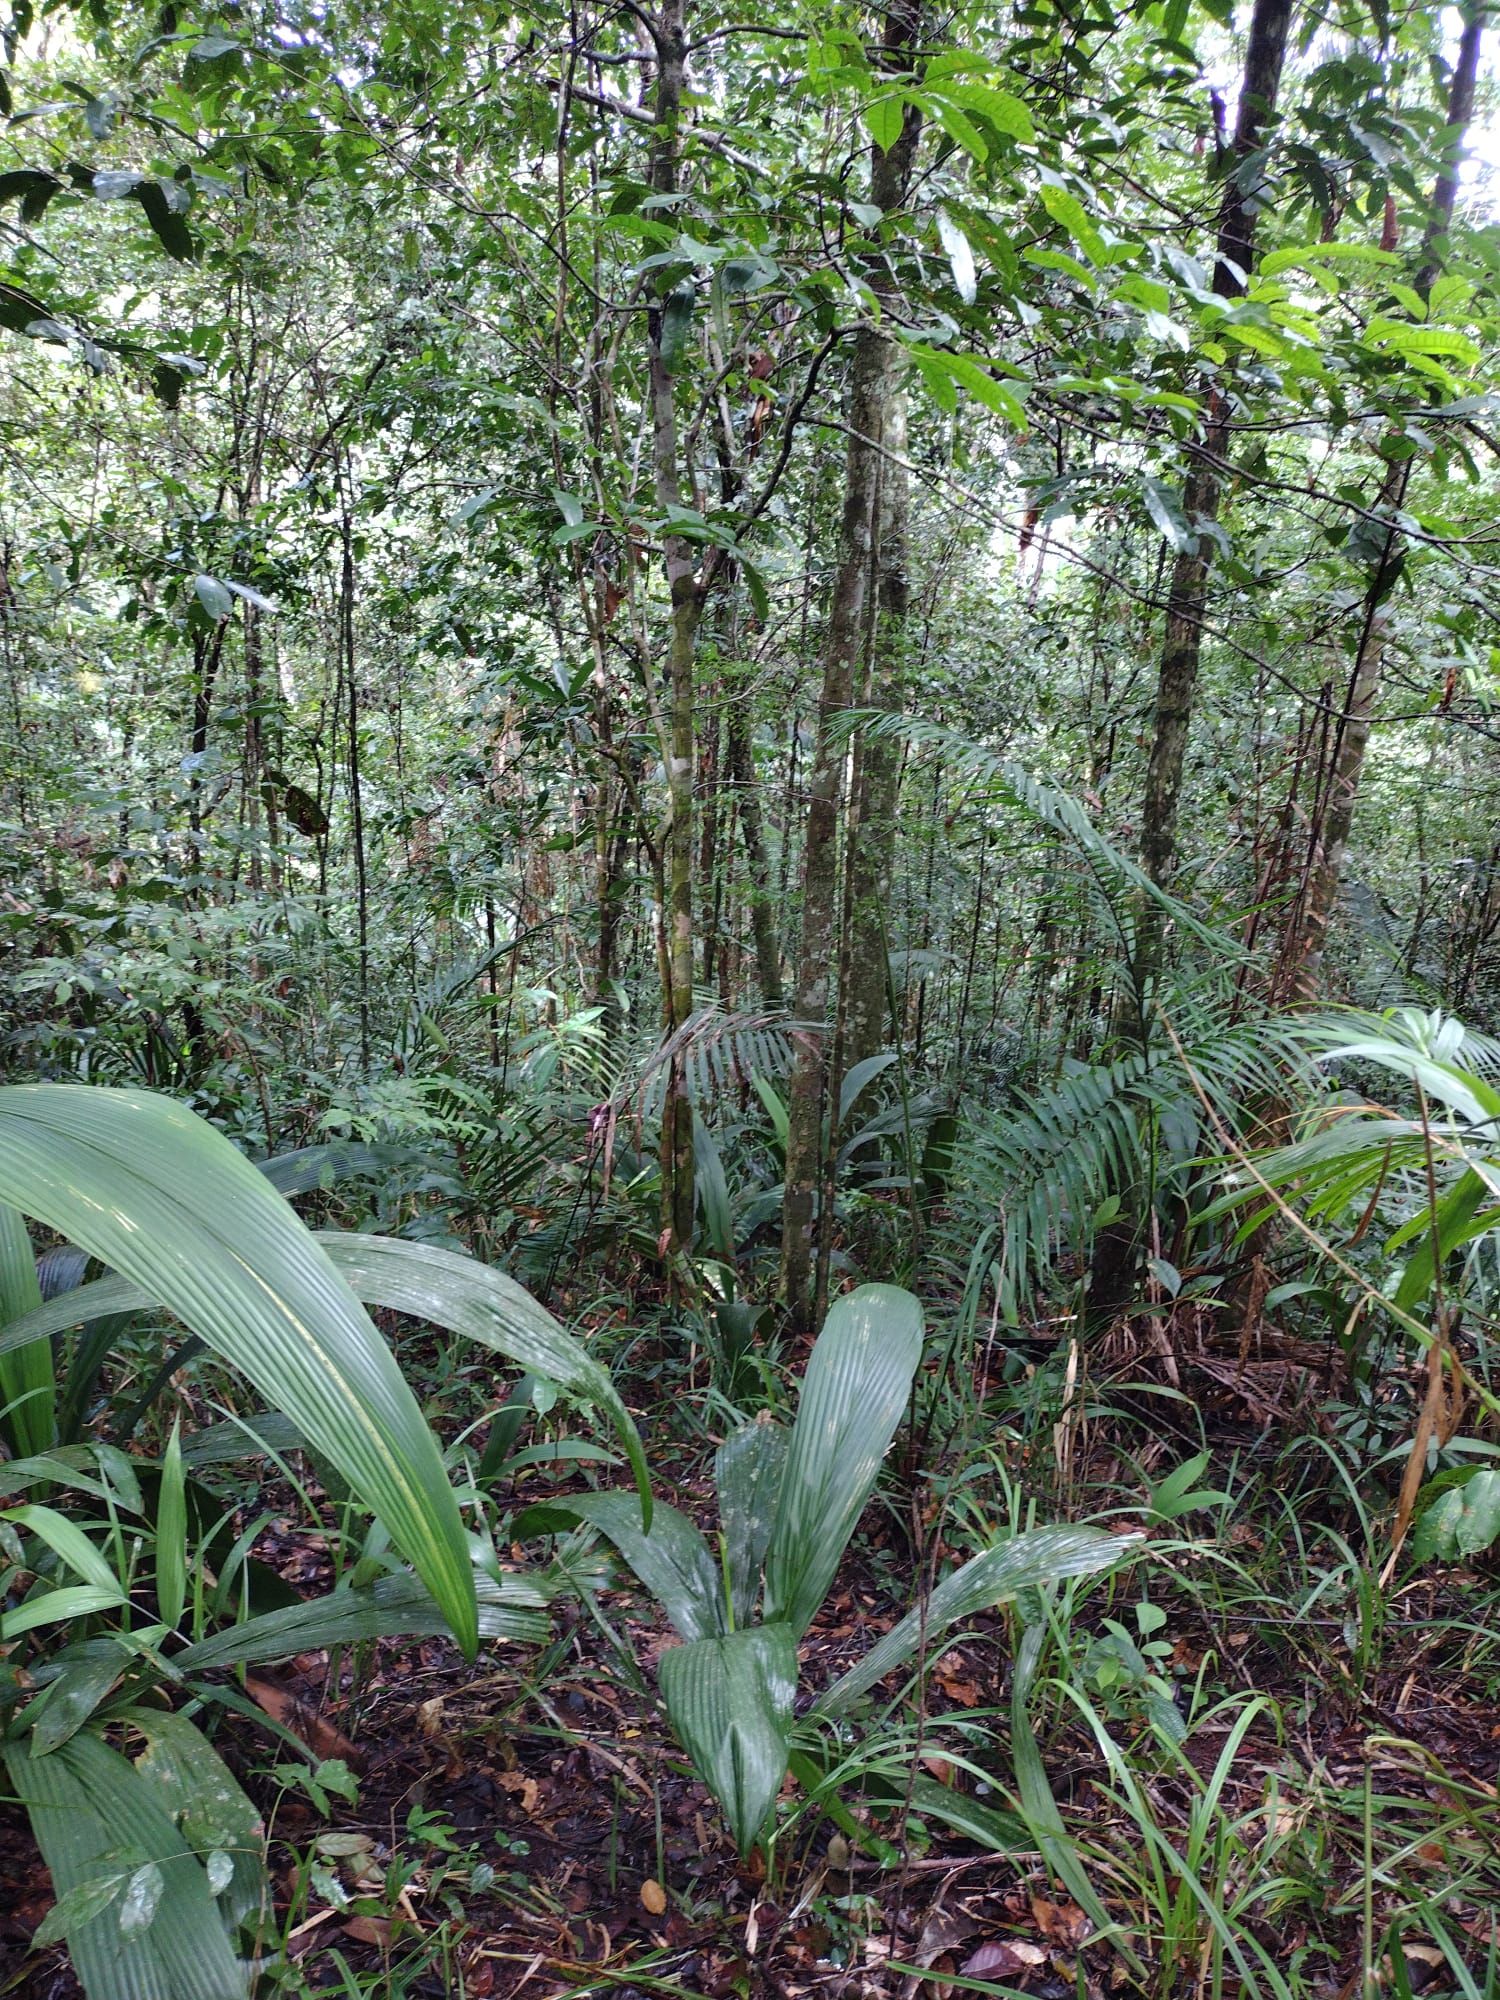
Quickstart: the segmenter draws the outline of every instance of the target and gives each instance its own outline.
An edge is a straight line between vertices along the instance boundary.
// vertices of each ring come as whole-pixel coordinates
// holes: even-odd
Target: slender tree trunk
[[[355,870],[358,998],[361,1074],[368,1078],[371,1065],[369,920],[369,893],[361,775],[355,625],[355,568],[353,548],[353,478],[351,465],[341,511],[341,566],[340,649],[346,680],[348,727],[348,780],[353,858]]]
[[[669,793],[665,907],[668,1019],[673,1033],[690,1019],[693,997],[693,862],[695,746],[694,671],[702,604],[693,543],[670,533],[664,539],[664,556],[671,610],[668,686],[667,740],[663,745]],[[652,186],[659,196],[679,193],[679,129],[687,59],[686,0],[667,0],[650,25],[658,64],[654,111],[657,136],[652,159]],[[663,1118],[663,1230],[668,1254],[691,1245],[694,1223],[694,1160],[693,1115],[682,1061],[675,1058],[670,1067]],[[649,369],[655,497],[663,511],[682,505],[674,385],[663,351],[664,301],[658,298],[648,313]]]
[[[761,998],[767,1008],[780,1008],[784,999],[769,867],[765,848],[759,789],[754,769],[747,704],[732,694],[726,712],[726,763],[729,779],[735,790],[749,876],[749,909]]]
[[[883,1044],[889,989],[888,912],[896,846],[897,819],[903,759],[900,744],[890,737],[869,736],[861,743],[852,864],[852,926],[845,1059],[850,1067],[874,1054]],[[910,482],[906,467],[908,399],[904,385],[893,384],[887,396],[878,541],[878,616],[866,705],[890,711],[899,710],[904,693],[909,544]]]
[[[859,655],[865,636],[877,523],[881,460],[892,382],[892,343],[877,321],[857,330],[852,353],[845,494],[812,768],[806,782],[807,813],[803,861],[802,927],[795,1009],[800,1024],[790,1098],[781,1259],[781,1292],[794,1331],[808,1330],[814,1272],[814,1229],[822,1162],[831,970],[837,959],[836,921],[839,896],[838,831],[847,746],[833,734],[834,721],[851,703]],[[871,203],[888,215],[901,206],[919,129],[919,113],[909,107],[902,130],[889,151],[871,148]],[[891,7],[886,16],[883,53],[887,68],[906,68],[917,36],[920,7],[905,4]],[[884,266],[873,266],[870,276],[878,298],[893,283]]]
[[[1142,860],[1154,883],[1167,885],[1175,867],[1179,798],[1201,655],[1204,614],[1229,436],[1229,402],[1217,387],[1209,389],[1206,429],[1183,493],[1182,510],[1194,546],[1176,556],[1169,597],[1142,817]],[[1254,255],[1256,216],[1238,179],[1238,167],[1261,147],[1275,110],[1294,0],[1255,0],[1233,142],[1234,155],[1221,200],[1212,290],[1227,300],[1242,296]],[[1162,940],[1160,911],[1150,903],[1140,912],[1134,983],[1138,1003],[1158,972]]]
[[[1380,680],[1386,633],[1380,610],[1401,555],[1397,519],[1411,471],[1409,456],[1390,460],[1373,512],[1387,523],[1386,539],[1364,600],[1361,630],[1320,802],[1311,827],[1303,889],[1286,929],[1282,963],[1285,987],[1298,1000],[1315,998],[1320,981],[1324,948],[1338,899],[1343,863],[1358,796]],[[1457,163],[1473,113],[1483,30],[1493,0],[1467,0],[1460,49],[1450,85],[1447,119],[1451,153],[1435,185],[1416,288],[1425,300],[1441,270],[1457,192]]]

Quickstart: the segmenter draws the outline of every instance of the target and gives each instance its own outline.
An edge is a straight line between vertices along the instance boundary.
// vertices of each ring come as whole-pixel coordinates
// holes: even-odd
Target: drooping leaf
[[[1110,1569],[1139,1545],[1139,1535],[1120,1536],[1085,1527],[1056,1526],[1028,1530],[975,1555],[936,1586],[924,1606],[911,1611],[815,1703],[816,1711],[836,1717],[888,1674],[907,1664],[925,1639],[931,1646],[955,1625],[1028,1589]]]
[[[659,1674],[662,1692],[672,1724],[699,1773],[718,1799],[740,1853],[747,1855],[766,1822],[786,1772],[798,1667],[795,1639],[787,1625],[769,1624],[668,1648],[661,1656]]]
[[[304,1652],[360,1643],[382,1637],[441,1636],[449,1629],[440,1608],[420,1580],[406,1574],[378,1578],[367,1588],[343,1584],[319,1598],[265,1612],[198,1641],[174,1655],[173,1666],[183,1673],[200,1674],[230,1666],[264,1664]],[[480,1573],[475,1577],[479,1637],[535,1645],[547,1637],[546,1590],[536,1579],[503,1573],[497,1578]]]
[[[640,1501],[629,1491],[563,1495],[525,1511],[514,1525],[517,1539],[581,1523],[597,1528],[609,1538],[638,1578],[655,1597],[677,1631],[688,1641],[715,1636],[726,1630],[723,1578],[701,1534],[679,1511],[658,1501],[648,1531],[643,1528]]]
[[[921,1353],[923,1315],[911,1293],[890,1285],[865,1285],[834,1303],[811,1355],[790,1440],[765,1570],[765,1616],[768,1622],[787,1622],[798,1637],[806,1631],[827,1593],[904,1411]]]
[[[156,1297],[286,1412],[379,1517],[427,1583],[467,1652],[478,1643],[474,1586],[467,1541],[437,1446],[394,1359],[324,1251],[257,1171],[226,1139],[182,1107],[148,1093],[63,1085],[32,1085],[0,1089],[0,1196],[75,1242]]]
[[[946,212],[940,210],[937,219],[939,236],[948,259],[955,287],[963,303],[967,305],[974,305],[977,295],[977,275],[973,251],[966,233]]]
[[[648,1527],[652,1518],[649,1475],[637,1427],[606,1372],[525,1288],[494,1267],[441,1248],[398,1239],[326,1231],[316,1238],[363,1302],[418,1317],[486,1346],[599,1410],[614,1424],[631,1464]]]

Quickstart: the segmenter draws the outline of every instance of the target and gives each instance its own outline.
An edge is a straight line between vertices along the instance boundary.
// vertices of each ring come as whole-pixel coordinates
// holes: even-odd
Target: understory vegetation
[[[1343,0],[901,0],[738,11],[731,0],[573,0],[462,10],[427,0],[0,0],[0,1993],[100,2000],[1002,1995],[1004,2000],[1500,2000],[1500,570],[1496,564],[1500,298],[1491,9]]]

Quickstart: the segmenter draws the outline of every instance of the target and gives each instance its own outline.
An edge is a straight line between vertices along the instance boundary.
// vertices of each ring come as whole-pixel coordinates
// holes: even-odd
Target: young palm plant
[[[636,1495],[620,1491],[574,1496],[530,1510],[517,1527],[522,1534],[585,1523],[603,1532],[658,1602],[682,1641],[661,1655],[660,1686],[669,1717],[698,1774],[715,1794],[742,1854],[762,1839],[791,1757],[799,1646],[827,1595],[907,1405],[922,1350],[922,1315],[916,1298],[900,1288],[871,1283],[836,1301],[813,1348],[790,1432],[764,1415],[726,1437],[714,1460],[720,1519],[717,1551],[682,1513],[659,1501],[648,1523]],[[1132,1546],[1132,1539],[1087,1528],[1047,1528],[1023,1533],[978,1554],[949,1576],[812,1705],[820,1714],[837,1715],[953,1625],[1029,1587],[1109,1568]]]
[[[487,1346],[609,1416],[619,1428],[647,1510],[651,1504],[638,1434],[607,1376],[521,1288],[489,1268],[427,1245],[310,1234],[263,1174],[194,1114],[148,1093],[49,1085],[0,1088],[0,1388],[12,1457],[0,1465],[0,1753],[53,1876],[58,1901],[47,1935],[65,1936],[90,2000],[219,2000],[248,1991],[234,1938],[263,1901],[263,1844],[255,1811],[205,1737],[171,1703],[238,1699],[204,1677],[222,1669],[387,1635],[450,1631],[470,1657],[482,1638],[541,1638],[546,1582],[505,1575],[468,1532],[440,1450],[365,1303],[414,1314]],[[172,1438],[157,1464],[100,1440],[57,1442],[68,1385],[55,1379],[52,1337],[72,1326],[93,1328],[86,1357],[144,1309],[161,1307],[247,1376],[279,1415],[242,1425],[306,1447],[339,1474],[411,1568],[386,1560],[379,1530],[350,1578],[325,1597],[236,1622],[235,1577],[244,1573],[254,1523],[222,1560],[190,1537],[190,1468],[225,1452],[222,1440]],[[111,1273],[43,1303],[24,1214],[63,1236]],[[114,1746],[122,1733],[146,1746],[133,1758]]]

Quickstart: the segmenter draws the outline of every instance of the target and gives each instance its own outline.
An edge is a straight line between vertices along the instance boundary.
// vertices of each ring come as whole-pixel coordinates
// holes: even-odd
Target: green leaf
[[[660,356],[662,366],[669,376],[676,373],[685,355],[696,304],[696,286],[690,277],[681,281],[668,296],[661,313]]]
[[[658,1664],[661,1689],[671,1722],[698,1772],[719,1801],[740,1854],[748,1854],[771,1811],[786,1772],[798,1667],[795,1637],[785,1624],[767,1624],[666,1649]]]
[[[1162,536],[1176,552],[1189,554],[1197,552],[1198,540],[1185,519],[1179,497],[1156,479],[1148,476],[1143,482],[1143,498],[1147,512]]]
[[[54,1441],[55,1384],[50,1340],[43,1335],[0,1355],[0,1408],[6,1409],[0,1432],[16,1457],[30,1457],[47,1451]],[[23,1216],[15,1207],[0,1205],[0,1323],[8,1327],[41,1306],[42,1299],[33,1250]]]
[[[123,1589],[113,1568],[77,1524],[47,1506],[32,1504],[8,1510],[6,1518],[25,1530],[36,1535],[71,1569],[88,1583],[102,1590],[113,1591],[118,1598],[123,1596]]]
[[[238,1367],[338,1469],[422,1575],[468,1654],[477,1646],[476,1602],[467,1540],[438,1448],[392,1355],[319,1243],[230,1142],[184,1108],[149,1093],[49,1084],[0,1088],[0,1200],[11,1202],[152,1293],[206,1343]]]
[[[1421,1516],[1413,1535],[1412,1554],[1417,1563],[1432,1560],[1452,1561],[1484,1552],[1500,1537],[1500,1471],[1482,1467],[1461,1483],[1446,1490]]]
[[[118,1607],[125,1600],[117,1583],[109,1588],[95,1585],[71,1586],[40,1592],[15,1608],[0,1615],[0,1642],[9,1642],[26,1632],[49,1624],[73,1622],[98,1612]]]
[[[845,1713],[851,1703],[912,1658],[924,1640],[930,1645],[955,1625],[1020,1593],[1068,1578],[1106,1571],[1136,1549],[1142,1537],[1108,1534],[1093,1528],[1058,1526],[1028,1530],[973,1557],[936,1586],[924,1605],[911,1611],[814,1704],[816,1712],[834,1716]]]
[[[443,1613],[420,1579],[405,1574],[381,1577],[365,1588],[342,1584],[329,1593],[303,1603],[284,1606],[240,1622],[191,1645],[174,1656],[174,1666],[183,1673],[199,1674],[230,1666],[252,1665],[288,1658],[299,1653],[367,1642],[381,1637],[440,1636],[448,1629]],[[545,1641],[547,1591],[536,1579],[504,1573],[499,1577],[476,1575],[478,1633],[482,1639],[534,1644]]]
[[[786,1459],[787,1434],[765,1414],[730,1434],[716,1452],[715,1473],[734,1628],[744,1628],[752,1619]]]
[[[180,1622],[186,1598],[187,1547],[186,1483],[178,1418],[174,1424],[163,1461],[155,1527],[156,1591],[159,1619],[173,1631]]]
[[[883,153],[889,153],[901,136],[904,122],[904,105],[900,94],[886,93],[867,103],[861,111],[861,122],[873,145]]]
[[[564,1495],[524,1512],[515,1524],[516,1539],[582,1522],[603,1532],[662,1608],[683,1639],[694,1640],[720,1635],[726,1628],[722,1576],[701,1534],[679,1511],[658,1501],[648,1531],[643,1528],[639,1499],[628,1491]]]
[[[195,593],[204,610],[216,621],[221,621],[230,617],[233,610],[233,596],[221,581],[209,574],[198,574],[194,579]]]
[[[154,1788],[128,1760],[86,1731],[48,1755],[32,1759],[18,1744],[7,1745],[4,1754],[11,1785],[23,1802],[60,1899],[108,1874],[132,1876],[148,1863],[160,1871],[161,1883],[150,1928],[124,1935],[111,1898],[96,1915],[68,1929],[70,1958],[91,2000],[239,2000],[246,1994],[246,1977],[231,1948],[203,1869],[177,1829]],[[125,1870],[116,1857],[123,1853],[131,1858]]]
[[[766,1621],[788,1623],[797,1637],[807,1630],[823,1601],[878,1474],[882,1460],[904,1412],[922,1349],[922,1313],[911,1293],[890,1285],[866,1285],[836,1301],[811,1354],[792,1431],[765,1571]]]
[[[26,1714],[31,1724],[32,1756],[46,1755],[78,1731],[92,1716],[116,1685],[133,1657],[131,1651],[112,1633],[75,1644],[48,1664],[62,1666],[62,1670]]]
[[[113,1870],[76,1884],[56,1901],[32,1936],[31,1949],[39,1952],[61,1942],[115,1902],[128,1879],[126,1870]]]
[[[139,1705],[123,1712],[122,1718],[145,1737],[147,1747],[136,1760],[137,1770],[179,1827],[186,1842],[204,1862],[211,1893],[218,1898],[231,1927],[251,1918],[261,1907],[266,1891],[264,1834],[259,1813],[224,1762],[193,1722],[179,1713]]]
[[[965,233],[944,210],[940,210],[937,219],[939,236],[948,259],[955,288],[964,304],[974,305],[977,294],[977,274],[972,248]]]
[[[1060,1813],[1046,1773],[1027,1704],[1037,1673],[1045,1634],[1043,1628],[1033,1625],[1024,1632],[1012,1679],[1011,1721],[1012,1751],[1020,1806],[1036,1845],[1052,1875],[1064,1884],[1098,1931],[1111,1933],[1115,1948],[1129,1969],[1144,1983],[1146,1975],[1138,1957],[1125,1942],[1094,1889],[1088,1873]]]
[[[435,1246],[375,1236],[325,1232],[316,1238],[350,1287],[366,1304],[408,1314],[475,1341],[604,1413],[614,1425],[629,1459],[649,1529],[652,1503],[648,1468],[637,1427],[608,1374],[525,1288],[491,1265]]]

